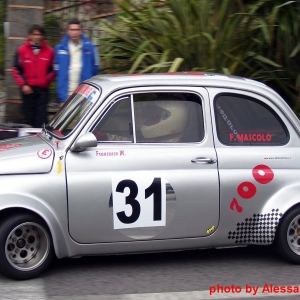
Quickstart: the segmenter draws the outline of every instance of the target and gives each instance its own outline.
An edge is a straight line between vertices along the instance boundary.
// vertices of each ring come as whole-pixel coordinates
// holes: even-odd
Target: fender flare
[[[0,197],[0,212],[3,212],[5,210],[10,210],[10,211],[23,209],[33,213],[41,217],[45,222],[49,228],[52,238],[55,251],[57,258],[61,258],[70,256],[71,252],[67,241],[71,239],[68,234],[68,222],[67,215],[59,221],[57,215],[49,205],[40,199],[32,197],[29,197],[29,195],[13,194],[2,194]]]

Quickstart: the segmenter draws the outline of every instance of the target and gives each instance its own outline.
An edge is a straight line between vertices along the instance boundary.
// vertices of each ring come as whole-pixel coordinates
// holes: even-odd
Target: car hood
[[[35,135],[36,136],[29,136],[11,139],[0,141],[0,174],[25,174],[42,173],[46,173],[50,171],[52,167],[54,158],[54,152],[53,148],[39,137]]]

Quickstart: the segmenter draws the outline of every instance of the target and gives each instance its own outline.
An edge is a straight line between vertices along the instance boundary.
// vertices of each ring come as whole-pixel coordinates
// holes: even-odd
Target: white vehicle
[[[47,268],[54,256],[59,258],[89,255],[105,255],[202,248],[276,244],[282,256],[293,262],[300,263],[300,122],[283,99],[271,89],[256,81],[223,75],[196,73],[170,75],[106,76],[96,76],[81,84],[43,130],[36,135],[0,141],[0,269],[3,274],[16,279],[26,279],[34,277]]]

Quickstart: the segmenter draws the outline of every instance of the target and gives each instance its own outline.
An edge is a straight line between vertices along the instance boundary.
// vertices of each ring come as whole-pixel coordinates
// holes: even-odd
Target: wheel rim
[[[287,232],[287,239],[289,246],[293,252],[297,254],[298,255],[300,255],[300,215],[297,215],[292,221],[289,226]]]
[[[50,247],[50,240],[48,232],[44,228],[38,224],[30,222],[26,222],[15,227],[10,233],[6,241],[5,247],[5,251],[6,257],[9,263],[15,268],[19,270],[25,271],[29,271],[34,269],[40,266],[46,259],[49,253]]]

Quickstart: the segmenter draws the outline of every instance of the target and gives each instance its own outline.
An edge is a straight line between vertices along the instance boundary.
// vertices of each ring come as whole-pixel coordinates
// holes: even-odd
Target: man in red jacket
[[[49,86],[55,77],[55,73],[53,69],[54,50],[48,46],[44,39],[45,31],[40,25],[32,25],[28,31],[28,38],[26,42],[18,48],[15,58],[14,65],[12,69],[12,74],[15,80],[21,89],[21,93],[23,101],[23,110],[26,122],[28,124],[34,127],[41,127],[43,123],[47,124],[47,107],[49,95]]]

